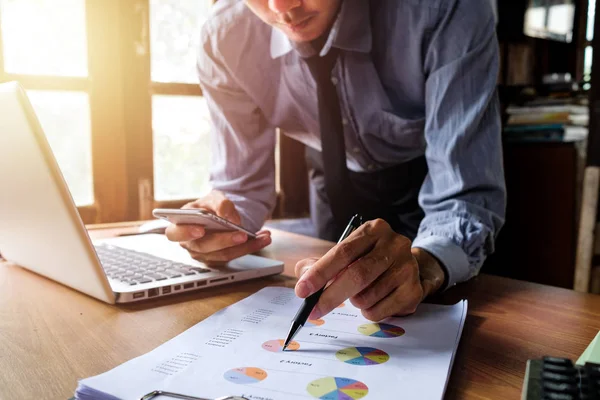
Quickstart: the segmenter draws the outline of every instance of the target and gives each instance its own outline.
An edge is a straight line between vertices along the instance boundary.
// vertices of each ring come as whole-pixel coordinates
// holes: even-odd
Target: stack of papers
[[[582,366],[588,362],[593,363],[600,364],[600,330],[596,336],[588,346],[577,361],[576,364]]]
[[[156,389],[210,399],[228,395],[235,395],[256,400],[320,399],[327,400],[386,399],[410,398],[439,399],[443,397],[467,312],[467,301],[451,306],[421,304],[414,315],[402,318],[390,318],[378,323],[368,322],[348,300],[322,319],[309,320],[284,353],[282,345],[293,318],[302,301],[296,297],[292,289],[271,287],[263,290],[217,313],[152,351],[103,374],[79,381],[75,399],[138,399]]]

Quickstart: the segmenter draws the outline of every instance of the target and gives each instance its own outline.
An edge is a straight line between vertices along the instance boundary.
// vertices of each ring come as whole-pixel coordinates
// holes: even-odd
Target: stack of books
[[[585,100],[548,98],[540,98],[518,105],[510,105],[506,111],[508,117],[503,130],[505,139],[511,141],[577,141],[586,139],[588,134],[589,114],[588,106]]]

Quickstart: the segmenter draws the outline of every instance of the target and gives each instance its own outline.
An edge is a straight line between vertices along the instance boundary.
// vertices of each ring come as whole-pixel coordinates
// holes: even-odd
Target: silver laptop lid
[[[105,276],[63,177],[41,127],[24,91],[16,82],[0,84],[0,252],[5,259],[108,303],[114,303],[115,297]]]

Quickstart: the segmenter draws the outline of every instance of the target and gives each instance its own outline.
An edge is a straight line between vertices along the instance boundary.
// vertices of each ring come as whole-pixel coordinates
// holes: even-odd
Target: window
[[[90,205],[94,203],[93,178],[91,164],[91,123],[87,79],[88,75],[86,17],[85,0],[0,0],[0,22],[3,54],[4,73],[10,78],[25,81],[31,89],[27,93],[43,127],[65,177],[71,189],[76,205]],[[45,84],[31,80],[32,76],[51,76],[70,78],[54,83],[56,90],[38,90],[47,88]]]
[[[210,3],[193,0],[150,0],[150,32],[151,74],[154,91],[152,98],[153,157],[154,167],[154,198],[159,201],[197,198],[209,191],[208,178],[210,159],[208,139],[210,122],[206,103],[199,94],[195,63],[198,45],[199,29],[208,16]]]
[[[88,77],[86,23],[86,9],[84,0],[0,0],[2,30],[4,41],[4,68],[6,72],[16,74],[47,75],[78,77]]]
[[[591,74],[593,58],[593,51],[592,42],[594,38],[595,15],[596,7],[596,0],[587,0],[587,15],[585,15],[585,36],[583,46],[583,73],[584,89],[588,90],[590,88]]]
[[[94,203],[93,179],[91,160],[91,135],[89,97],[86,93],[71,91],[29,90],[27,94],[38,117],[75,201],[79,205],[90,205]]]
[[[154,192],[156,200],[171,200],[196,198],[209,191],[208,178],[211,155],[208,146],[208,137],[210,121],[204,98],[196,96],[154,95],[152,103],[153,117],[153,143],[154,175]]]
[[[196,77],[196,56],[200,28],[209,15],[213,0],[0,0],[0,82],[18,81],[26,90],[85,223],[111,222],[151,218],[152,209],[158,207],[179,207],[207,192],[211,155],[208,140],[210,122],[207,107]],[[301,151],[289,144],[281,157],[302,159]],[[293,204],[295,194],[289,192],[286,204]],[[306,208],[304,198],[299,194],[301,209]]]
[[[150,0],[150,23],[152,78],[153,82],[163,82],[198,83],[195,69],[196,51],[198,45],[199,29],[206,20],[210,9],[209,1],[187,0]]]
[[[588,0],[588,10],[587,14],[586,33],[586,39],[587,43],[592,41],[594,36],[595,14],[596,4],[596,0]]]
[[[207,19],[212,0],[143,0],[135,2],[116,0],[0,0],[0,82],[17,80],[24,87],[44,130],[75,201],[86,223],[131,220],[150,217],[150,210],[157,206],[178,206],[208,191],[208,170],[210,155],[207,138],[209,125],[207,107],[196,79],[195,62],[200,25]]]

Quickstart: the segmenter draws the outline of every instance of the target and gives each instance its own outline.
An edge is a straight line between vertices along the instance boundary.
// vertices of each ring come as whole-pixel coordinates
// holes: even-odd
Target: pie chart
[[[236,368],[225,372],[224,377],[227,381],[237,384],[251,384],[259,382],[263,380],[267,377],[267,372],[259,368],[251,367],[245,367],[243,368]]]
[[[323,319],[309,320],[311,319],[307,320],[305,325],[308,327],[316,327],[325,324],[325,322]]]
[[[286,340],[280,339],[278,340],[271,340],[263,343],[262,346],[263,349],[273,352],[279,352],[283,351],[283,347]],[[291,341],[285,351],[297,351],[300,347],[299,343],[295,341]]]
[[[382,364],[388,361],[390,357],[386,352],[372,347],[349,347],[336,352],[336,356],[339,360],[352,365],[366,366]]]
[[[371,323],[367,324],[364,324],[358,327],[358,331],[364,335],[369,336],[380,338],[392,338],[401,336],[405,334],[405,330],[401,327],[389,324],[383,323]]]
[[[311,382],[307,387],[308,393],[314,397],[323,400],[354,400],[362,398],[368,394],[368,387],[363,383],[349,378],[331,377],[326,377]]]

